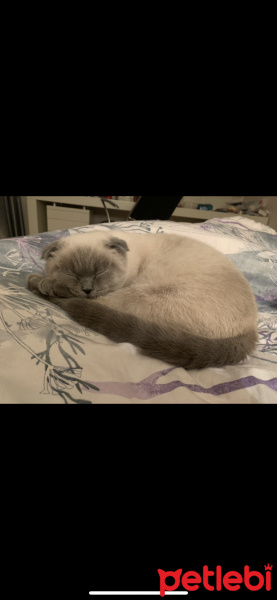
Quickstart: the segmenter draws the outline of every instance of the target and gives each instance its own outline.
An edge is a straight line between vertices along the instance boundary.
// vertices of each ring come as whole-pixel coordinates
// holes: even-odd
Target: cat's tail
[[[77,321],[84,326],[88,327],[118,343],[127,342],[139,347],[148,355],[187,369],[197,369],[211,367],[221,367],[225,365],[234,365],[244,360],[254,349],[257,342],[257,332],[255,328],[236,337],[213,339],[200,336],[183,330],[177,326],[166,323],[162,325],[145,321],[140,318],[114,309],[95,301],[73,298],[64,300],[53,299],[53,301],[61,306]]]

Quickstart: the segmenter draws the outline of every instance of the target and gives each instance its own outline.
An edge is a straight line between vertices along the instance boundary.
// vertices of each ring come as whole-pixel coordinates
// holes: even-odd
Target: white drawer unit
[[[81,227],[90,224],[90,210],[82,209],[84,208],[60,207],[51,205],[47,205],[47,230],[50,231],[68,229],[76,227]]]

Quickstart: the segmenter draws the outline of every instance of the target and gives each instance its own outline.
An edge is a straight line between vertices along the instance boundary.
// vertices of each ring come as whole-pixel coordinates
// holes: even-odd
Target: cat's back
[[[95,230],[81,234],[75,234],[66,238],[65,249],[76,251],[80,248],[94,249],[98,252],[105,248],[106,242],[111,238],[119,238],[126,242],[129,250],[128,255],[128,267],[135,273],[139,270],[141,276],[145,275],[154,280],[164,274],[175,279],[192,275],[200,277],[221,270],[226,274],[231,271],[239,273],[233,263],[217,250],[204,243],[185,236],[173,234],[138,233],[115,229],[104,229]]]
[[[125,238],[130,248],[144,258],[144,271],[150,270],[160,275],[163,273],[168,275],[179,276],[191,274],[200,276],[202,274],[213,273],[221,270],[225,272],[239,272],[233,263],[219,251],[203,242],[184,236],[173,234],[147,234],[143,235],[130,233]]]

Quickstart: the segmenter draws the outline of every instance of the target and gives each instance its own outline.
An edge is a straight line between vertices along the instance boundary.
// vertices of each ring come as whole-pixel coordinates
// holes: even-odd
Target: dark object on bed
[[[133,220],[169,220],[178,205],[183,197],[184,196],[142,196],[132,211],[129,218]]]

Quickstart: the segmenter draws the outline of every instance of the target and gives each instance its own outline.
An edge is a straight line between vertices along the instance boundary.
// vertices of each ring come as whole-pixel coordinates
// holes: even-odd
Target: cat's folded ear
[[[115,251],[124,256],[126,255],[126,254],[129,250],[127,243],[123,240],[119,238],[115,237],[111,237],[105,245],[108,248]]]
[[[60,248],[60,241],[56,241],[49,244],[44,248],[43,249],[41,258],[45,260],[47,260],[53,256]]]

